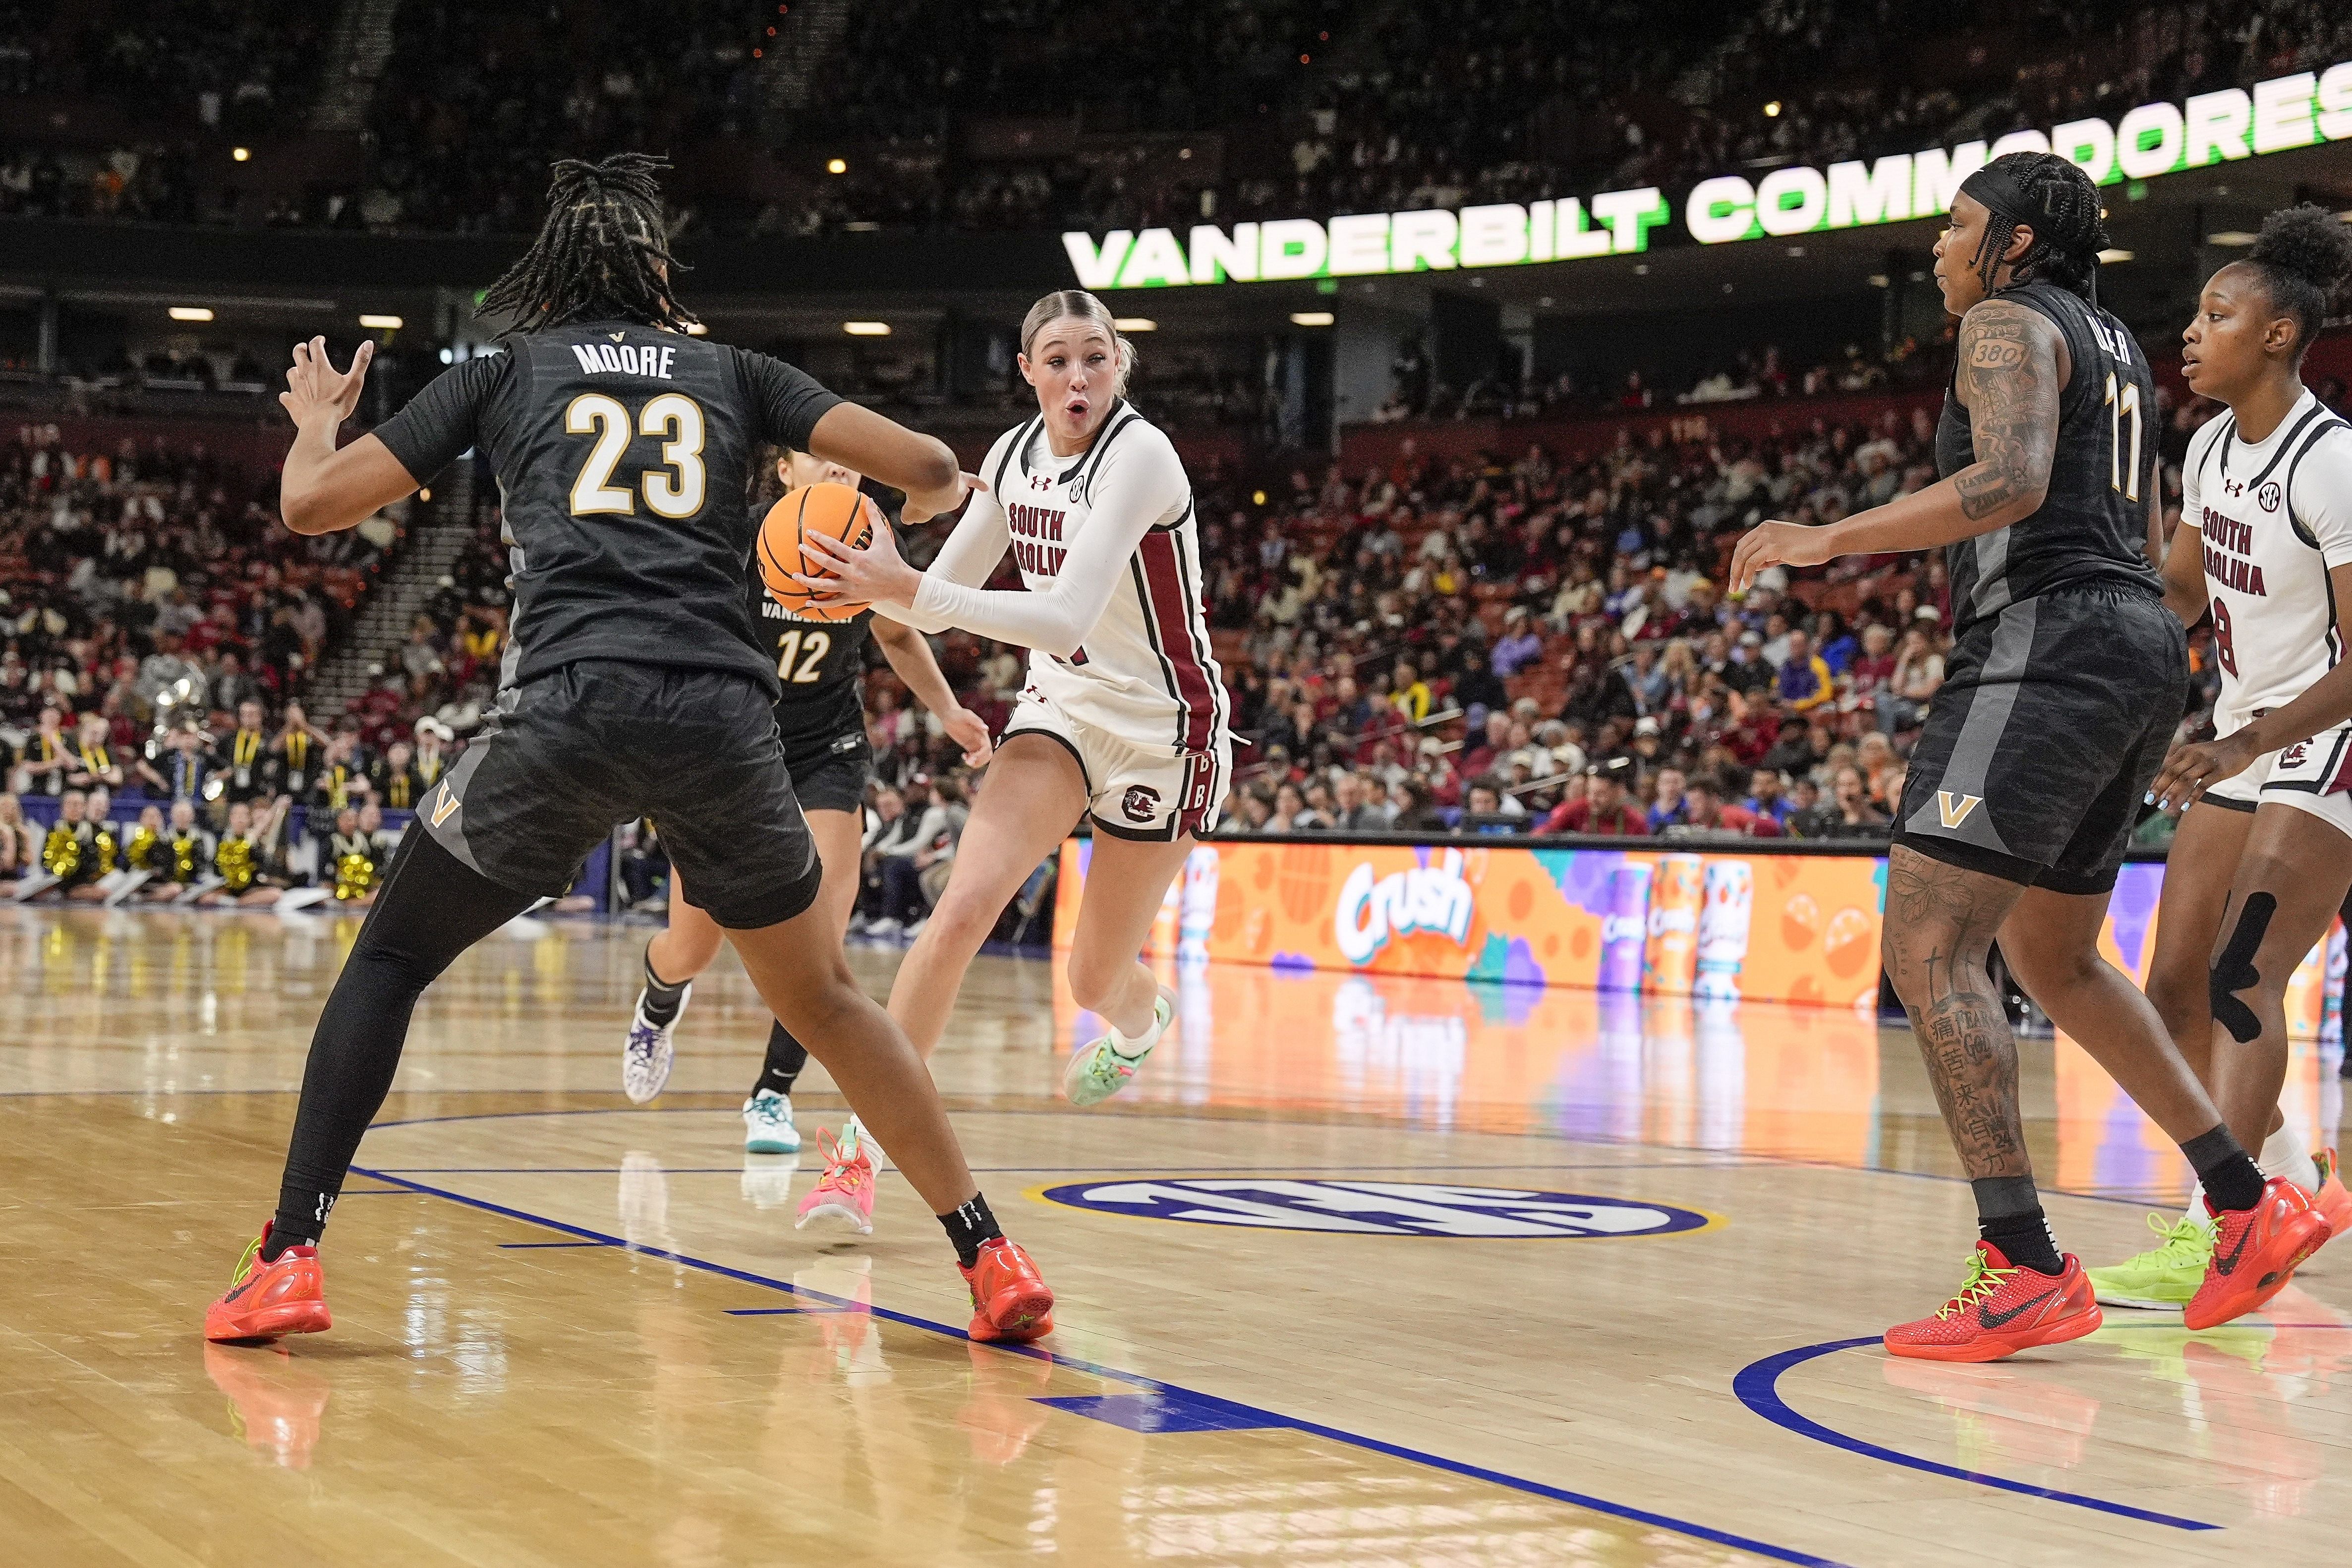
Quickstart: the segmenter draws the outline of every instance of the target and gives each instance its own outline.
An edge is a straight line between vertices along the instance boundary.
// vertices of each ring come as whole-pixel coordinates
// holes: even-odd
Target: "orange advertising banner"
[[[1347,845],[1305,836],[1283,841],[1215,841],[1196,846],[1165,902],[1148,954],[1253,964],[1297,973],[1360,973],[1493,981],[1718,1001],[1743,999],[1874,1008],[1886,863],[1879,857],[1680,851],[1666,844],[1637,849],[1541,847],[1473,837],[1418,844]],[[2136,862],[2123,867],[2101,934],[2102,953],[2142,984],[2153,950],[2164,866]],[[2300,965],[2285,1000],[2292,1034],[2309,1040],[2333,1026],[2343,960],[2330,974],[2326,943]],[[1093,841],[1076,837],[1064,845],[1055,922],[1055,947],[1067,947],[1081,906]]]
[[[1508,847],[1471,840],[1419,845],[1345,845],[1304,838],[1287,842],[1217,842],[1196,847],[1162,914],[1152,952],[1301,972],[1391,974],[1569,986],[1711,1000],[1748,999],[1871,1007],[1876,999],[1884,862],[1873,858]],[[1065,845],[1055,920],[1055,945],[1066,946],[1081,905],[1092,841],[1076,838]]]

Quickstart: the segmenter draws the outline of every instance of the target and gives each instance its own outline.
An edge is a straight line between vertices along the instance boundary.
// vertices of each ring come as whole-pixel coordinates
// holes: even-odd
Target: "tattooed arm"
[[[1922,551],[1990,532],[2031,515],[2042,504],[2058,433],[2060,395],[2069,371],[2063,338],[2053,322],[2028,305],[1995,298],[1977,305],[1961,322],[1955,392],[1969,411],[1976,462],[1935,485],[1831,525],[1813,527],[1777,521],[1761,524],[1741,539],[1729,576],[1732,592],[1745,592],[1759,571],[1773,563],[1811,566],[1843,554]]]

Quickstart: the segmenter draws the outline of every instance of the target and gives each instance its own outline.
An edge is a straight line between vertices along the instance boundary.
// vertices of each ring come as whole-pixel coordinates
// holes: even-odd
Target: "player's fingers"
[[[813,550],[817,553],[835,560],[847,562],[856,560],[860,552],[843,541],[823,532],[810,531],[803,536],[802,545],[804,555]],[[877,549],[882,535],[877,533]]]
[[[964,472],[961,477],[967,490],[983,493],[988,493],[990,489],[988,482],[978,474]]]

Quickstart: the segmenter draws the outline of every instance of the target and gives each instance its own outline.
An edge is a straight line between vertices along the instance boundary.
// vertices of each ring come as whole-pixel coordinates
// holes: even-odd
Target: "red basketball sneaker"
[[[2331,1233],[2330,1221],[2314,1204],[2309,1194],[2284,1178],[2273,1177],[2265,1184],[2263,1199],[2250,1210],[2224,1210],[2215,1215],[2216,1232],[2212,1254],[2197,1293],[2183,1310],[2183,1324],[2191,1331],[2212,1328],[2261,1308],[2287,1283],[2295,1268],[2324,1244]]]
[[[2013,1264],[1991,1243],[1980,1239],[1969,1259],[1969,1273],[1958,1293],[1929,1317],[1889,1329],[1883,1337],[1886,1351],[1896,1356],[1951,1362],[1983,1362],[2000,1359],[2029,1348],[2074,1340],[2098,1330],[2103,1321],[2089,1281],[2074,1255],[2064,1255],[2064,1271],[2055,1277]]]
[[[273,1262],[263,1262],[260,1256],[272,1226],[267,1222],[260,1236],[249,1246],[234,1276],[231,1289],[207,1308],[205,1321],[205,1338],[215,1342],[271,1338],[283,1334],[322,1331],[332,1325],[323,1296],[323,1272],[315,1245],[290,1246]]]
[[[982,1244],[974,1266],[961,1268],[970,1289],[975,1313],[968,1331],[971,1340],[981,1342],[1034,1340],[1052,1331],[1053,1294],[1023,1248],[1000,1237]]]

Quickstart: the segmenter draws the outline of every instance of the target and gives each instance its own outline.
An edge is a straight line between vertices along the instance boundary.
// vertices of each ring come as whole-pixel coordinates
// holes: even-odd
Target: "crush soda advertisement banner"
[[[1475,839],[1420,845],[1341,845],[1304,838],[1281,842],[1220,842],[1197,846],[1164,905],[1149,955],[1244,963],[1297,973],[1365,973],[1508,982],[1719,1002],[1747,999],[1874,1009],[1878,996],[1885,860],[1872,857],[1496,847]],[[2164,866],[2141,862],[2124,867],[2102,931],[2102,952],[2140,984],[2153,953]],[[2332,1031],[2342,986],[2344,931],[2337,925],[2329,943],[2313,951],[2291,982],[2285,1005],[2293,1034],[2306,1040]],[[1076,921],[1093,844],[1080,837],[1065,843],[1055,914],[1055,945],[1066,948]]]
[[[1840,1005],[1870,1005],[1876,997],[1883,863],[1872,858],[1486,847],[1477,842],[1413,846],[1352,846],[1301,841],[1201,845],[1192,854],[1154,936],[1154,952],[1297,971],[1461,978],[1727,1000],[1742,998]],[[1075,839],[1065,846],[1055,921],[1056,945],[1066,945],[1076,918],[1092,843]]]

